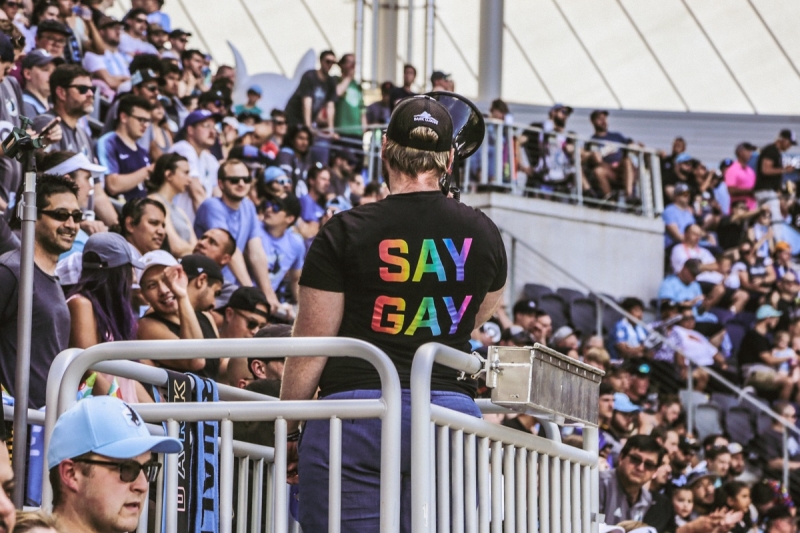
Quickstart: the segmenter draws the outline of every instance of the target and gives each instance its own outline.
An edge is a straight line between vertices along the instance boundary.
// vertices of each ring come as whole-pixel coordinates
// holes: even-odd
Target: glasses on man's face
[[[274,213],[278,213],[283,209],[283,205],[279,202],[275,201],[267,201],[263,203],[264,211],[268,209],[273,211]]]
[[[151,123],[152,121],[151,117],[144,117],[133,115],[129,117],[138,121],[143,125],[147,125]]]
[[[655,471],[659,466],[654,462],[646,460],[640,456],[636,454],[631,454],[627,456],[629,460],[632,465],[637,468],[643,465],[646,471]]]
[[[90,92],[94,94],[96,87],[92,85],[73,85],[75,84],[67,86],[70,88],[74,88],[81,95],[85,95]]]
[[[8,7],[14,9],[18,9],[24,6],[21,2],[8,1],[4,4]]]
[[[158,86],[154,84],[152,85],[143,86],[142,88],[150,92],[158,92],[159,90]]]
[[[41,210],[40,213],[49,217],[59,222],[65,222],[69,219],[72,218],[75,223],[80,223],[83,219],[83,215],[82,211],[78,210],[72,211],[71,212],[66,209],[57,209],[55,210]]]
[[[42,39],[50,42],[56,45],[63,46],[67,45],[66,44],[66,38],[60,37],[50,34],[46,34],[40,38],[42,38]]]
[[[246,320],[246,328],[249,330],[260,329],[266,326],[266,321],[262,321],[256,320],[246,315],[238,310],[234,310],[237,314]]]
[[[274,120],[273,123],[274,126],[282,126],[287,124],[288,123],[284,120]]]
[[[222,179],[234,185],[237,185],[243,182],[246,184],[250,184],[253,179],[251,176],[236,176],[232,177],[226,177]]]
[[[156,480],[159,471],[162,463],[152,460],[142,464],[135,461],[119,461],[119,462],[88,459],[75,459],[74,462],[77,462],[112,467],[119,469],[120,479],[122,482],[129,483],[134,482],[139,476],[140,472],[144,472],[147,481],[152,482]]]
[[[137,18],[139,17],[132,19],[134,22],[141,24],[147,24],[148,22],[146,18]]]
[[[336,60],[334,59],[326,59],[322,61],[322,63],[328,65],[332,65],[336,63]]]

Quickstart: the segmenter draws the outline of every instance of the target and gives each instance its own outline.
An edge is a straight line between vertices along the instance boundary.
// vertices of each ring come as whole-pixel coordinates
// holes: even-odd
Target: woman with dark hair
[[[105,232],[91,235],[85,245],[82,260],[82,271],[79,281],[70,291],[67,300],[71,320],[69,346],[85,349],[100,343],[136,339],[137,321],[131,305],[131,289],[133,282],[133,267],[140,268],[144,266],[139,260],[134,258],[131,248],[121,235]],[[151,401],[143,386],[136,381],[118,377],[119,391],[123,400],[131,402]],[[93,391],[95,395],[108,393],[114,376],[99,373]]]
[[[161,156],[155,163],[153,172],[147,183],[147,188],[151,191],[148,197],[161,203],[167,209],[167,216],[165,220],[165,229],[169,251],[176,257],[182,257],[193,252],[197,239],[192,227],[192,222],[182,208],[172,203],[175,196],[186,191],[189,187],[191,180],[189,163],[186,158],[176,153],[168,153]]]
[[[283,144],[277,158],[277,163],[287,174],[292,179],[295,192],[299,198],[308,192],[305,185],[305,181],[307,173],[312,164],[311,157],[311,147],[313,144],[313,136],[310,128],[304,125],[295,125],[290,127],[283,141]]]

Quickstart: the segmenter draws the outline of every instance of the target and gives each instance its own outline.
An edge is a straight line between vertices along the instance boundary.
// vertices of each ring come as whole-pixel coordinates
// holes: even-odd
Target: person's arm
[[[487,293],[480,306],[477,313],[473,330],[481,326],[493,316],[502,303],[502,296],[506,286],[503,287],[495,291]]]
[[[199,178],[193,177],[190,181],[187,191],[192,201],[193,207],[196,212],[202,203],[207,199],[206,192],[204,187]]]
[[[632,347],[627,344],[628,343],[621,342],[615,344],[617,351],[625,358],[630,358],[641,357],[644,353],[644,346]]]
[[[302,106],[303,118],[304,122],[308,127],[312,127],[312,96],[304,96],[302,99]]]
[[[106,188],[109,194],[113,196],[124,193],[133,189],[148,179],[153,169],[153,164],[151,164],[131,173],[125,174],[121,174],[117,173],[106,176]]]
[[[188,277],[180,265],[165,268],[161,278],[173,293],[179,305],[180,335],[180,339],[203,339],[203,333],[201,328],[194,309],[188,296]]]
[[[70,299],[67,304],[70,315],[70,330],[69,347],[85,349],[98,344],[97,326],[91,301],[81,295]]]
[[[250,270],[256,279],[256,283],[265,295],[273,313],[281,306],[271,285],[269,277],[268,260],[261,241],[261,237],[253,237],[247,242],[245,258],[249,264]]]
[[[306,221],[301,218],[297,221],[296,227],[299,234],[305,239],[309,239],[315,237],[318,233],[320,229],[320,223],[317,221]]]
[[[335,123],[335,105],[333,101],[328,101],[326,105],[327,110],[328,126],[327,130],[330,135],[335,135],[334,125]]]
[[[229,268],[241,286],[253,286],[252,280],[248,272],[244,257],[241,251],[237,248],[232,257],[228,265]]]
[[[93,22],[91,16],[83,18],[84,26],[85,26],[88,39],[83,39],[83,44],[84,50],[94,52],[101,55],[105,53],[106,47],[104,42]]]
[[[111,89],[116,90],[126,81],[130,80],[130,78],[126,76],[119,76],[110,74],[107,69],[100,69],[91,73],[92,77],[100,80],[106,83]]]
[[[290,291],[295,300],[295,301],[299,301],[299,282],[302,270],[298,269],[291,269],[286,273],[285,278],[289,285]]]
[[[119,224],[119,218],[116,210],[108,197],[100,180],[96,178],[94,188],[94,209],[96,217],[108,226]]]
[[[768,176],[773,176],[782,175],[789,172],[793,172],[795,169],[793,166],[789,165],[781,168],[775,167],[772,160],[766,157],[762,159],[760,170],[761,170],[761,174]]]
[[[782,470],[783,466],[783,457],[776,457],[768,461],[768,465],[769,469],[774,470]],[[789,469],[796,469],[800,468],[800,461],[789,461],[788,465]]]
[[[665,226],[665,230],[669,237],[673,240],[680,243],[683,239],[683,234],[675,223],[670,223]]]
[[[336,86],[336,93],[338,97],[343,96],[351,82],[352,82],[353,78],[352,76],[348,77],[343,77],[340,81]]]
[[[786,358],[776,357],[769,351],[764,351],[759,353],[759,358],[764,364],[777,367],[777,366],[786,361]]]

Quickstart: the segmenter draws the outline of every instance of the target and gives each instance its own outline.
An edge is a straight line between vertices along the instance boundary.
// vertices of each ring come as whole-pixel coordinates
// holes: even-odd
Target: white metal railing
[[[412,530],[416,533],[433,531],[472,532],[591,533],[599,518],[598,432],[596,427],[584,426],[583,450],[561,443],[559,434],[553,423],[545,423],[549,438],[543,438],[487,422],[465,414],[430,404],[431,373],[434,362],[472,375],[483,370],[483,362],[477,355],[469,354],[435,343],[429,343],[419,348],[415,354],[411,372],[411,460]]]
[[[281,533],[288,528],[288,506],[286,486],[287,442],[287,420],[329,419],[333,428],[340,427],[342,418],[381,418],[381,502],[380,515],[381,531],[396,532],[399,525],[400,493],[400,386],[396,371],[388,357],[374,346],[353,339],[335,338],[293,338],[288,339],[254,339],[183,341],[140,341],[104,343],[82,351],[73,349],[61,353],[53,363],[48,381],[48,405],[56,406],[45,415],[45,452],[57,417],[76,402],[75,392],[84,373],[96,365],[134,379],[145,377],[163,385],[167,373],[134,363],[119,361],[114,365],[98,365],[101,361],[145,358],[157,360],[170,360],[203,357],[209,358],[234,357],[304,356],[357,357],[372,363],[381,377],[382,397],[374,400],[284,401],[223,401],[212,403],[181,403],[135,404],[136,409],[146,422],[167,423],[167,435],[178,436],[178,422],[220,421],[220,533],[230,533],[232,525],[233,467],[235,454],[232,425],[234,421],[275,421],[275,452],[262,451],[260,460],[267,461],[272,452],[271,478],[270,531]],[[177,455],[166,456],[166,487],[160,508],[166,517],[165,533],[174,533],[177,529]],[[339,491],[330,490],[329,520],[332,525],[340,522]],[[341,461],[342,441],[332,441],[329,459],[333,470]],[[48,508],[52,494],[44,475],[43,507]],[[239,444],[243,456],[258,450]],[[331,475],[331,483],[338,483],[341,478]],[[228,395],[233,391],[223,388]]]

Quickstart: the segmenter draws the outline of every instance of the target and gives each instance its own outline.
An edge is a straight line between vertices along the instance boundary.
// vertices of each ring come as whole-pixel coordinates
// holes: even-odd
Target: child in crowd
[[[672,491],[672,501],[675,517],[675,524],[676,528],[683,526],[689,522],[689,518],[692,513],[694,505],[692,490],[686,486],[682,486],[678,487],[674,487]]]
[[[785,375],[789,375],[791,369],[792,363],[796,358],[796,352],[790,347],[791,335],[786,331],[779,331],[775,333],[775,346],[772,351],[772,355],[773,357],[782,361],[779,366],[779,372]]]
[[[717,498],[717,507],[732,511],[736,513],[741,513],[741,520],[736,523],[730,531],[730,533],[756,533],[757,530],[754,525],[750,512],[751,503],[750,488],[745,483],[738,481],[729,481],[721,486],[718,491]]]

